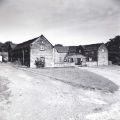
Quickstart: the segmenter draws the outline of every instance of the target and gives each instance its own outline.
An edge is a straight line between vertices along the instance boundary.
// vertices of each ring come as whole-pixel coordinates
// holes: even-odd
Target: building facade
[[[83,46],[86,58],[86,65],[89,66],[95,66],[108,65],[108,52],[107,48],[104,43],[97,43],[99,44],[95,44],[87,45]]]
[[[44,67],[52,67],[53,65],[53,47],[51,43],[42,35],[41,36],[28,41],[22,43],[17,45],[12,51],[12,55],[11,57],[13,58],[9,58],[13,61],[12,62],[18,61],[18,63],[19,63],[26,66],[34,68],[35,66],[36,68],[36,61],[42,61],[44,63]]]
[[[16,61],[21,64],[26,66],[34,68],[38,65],[41,64],[40,68],[41,67],[60,67],[73,66],[77,65],[79,66],[94,65],[108,65],[108,53],[107,49],[104,44],[98,44],[82,46],[65,46],[58,44],[54,46],[42,35],[41,36],[28,41],[22,43],[17,45],[10,53],[12,55],[7,55],[11,57],[8,59],[12,61],[10,62],[14,62]]]
[[[0,62],[7,62],[8,60],[8,54],[7,45],[6,44],[0,43]]]

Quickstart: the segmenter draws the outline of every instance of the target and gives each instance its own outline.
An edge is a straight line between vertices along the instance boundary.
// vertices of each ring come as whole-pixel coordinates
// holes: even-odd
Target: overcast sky
[[[8,41],[12,41],[16,43],[20,43],[27,40],[40,36],[42,33],[52,44],[56,44],[58,43],[66,45],[71,45],[88,44],[101,42],[105,42],[117,35],[120,35],[120,0],[0,0],[0,41],[3,42]]]

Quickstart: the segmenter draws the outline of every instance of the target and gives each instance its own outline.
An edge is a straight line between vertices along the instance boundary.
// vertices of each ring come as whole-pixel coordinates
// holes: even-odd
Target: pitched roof
[[[52,45],[50,46],[54,46],[42,35],[40,36],[35,38],[24,42],[17,45],[14,49],[14,50],[26,47],[29,47],[30,45],[31,44],[39,38],[41,38],[46,40]]]
[[[54,47],[57,51],[59,53],[68,53],[69,51],[69,46],[59,46],[55,45]]]
[[[76,51],[78,47],[79,46],[69,46],[69,53],[76,53]]]
[[[103,43],[98,43],[96,44],[84,45],[83,44],[84,51],[97,51],[98,49]]]
[[[19,44],[15,47],[15,50],[18,49],[25,47],[27,47],[37,39],[40,37],[36,37],[36,38],[29,40]]]
[[[83,46],[64,46],[57,44],[59,45],[55,45],[54,47],[57,51],[59,53],[68,53],[70,55],[71,53],[71,55],[79,53],[79,50],[84,48],[81,47]]]

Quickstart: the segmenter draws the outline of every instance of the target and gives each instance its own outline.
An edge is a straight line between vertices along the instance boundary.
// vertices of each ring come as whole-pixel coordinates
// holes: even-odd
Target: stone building
[[[56,66],[60,64],[64,66],[64,64],[68,66],[81,65],[85,65],[86,59],[86,57],[84,55],[84,51],[82,46],[69,46],[55,45],[54,50],[55,48],[55,54],[54,52],[55,56],[55,64],[54,62],[55,66]]]
[[[100,43],[96,44],[86,45],[83,46],[84,50],[84,54],[85,53],[84,55],[86,56],[86,65],[89,66],[97,66],[104,65],[108,65],[108,52],[107,48],[104,43]]]
[[[18,61],[20,64],[30,67],[34,68],[35,66],[36,68],[35,62],[36,60],[40,60],[44,62],[44,64],[45,62],[44,67],[53,67],[53,46],[42,34],[41,36],[30,40],[17,45],[12,51],[12,55],[10,59],[12,59],[12,62]]]
[[[8,53],[7,46],[5,44],[1,43],[0,44],[0,62],[7,62],[8,60]]]
[[[37,61],[41,61],[44,65],[41,66],[43,67],[61,67],[72,66],[79,65],[77,66],[82,66],[89,65],[87,66],[94,65],[108,65],[108,53],[107,49],[104,44],[96,44],[81,46],[65,46],[58,44],[54,46],[42,35],[41,36],[28,41],[22,43],[17,45],[16,47],[11,50],[9,57],[10,57],[9,60],[11,60],[13,62],[17,61],[19,63],[26,66],[34,68],[36,67]]]

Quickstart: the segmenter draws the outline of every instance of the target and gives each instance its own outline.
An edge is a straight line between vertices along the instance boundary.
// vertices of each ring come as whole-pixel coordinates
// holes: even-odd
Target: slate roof
[[[57,51],[59,53],[68,53],[69,51],[69,46],[56,46],[58,45],[54,46],[54,47]]]
[[[76,53],[76,51],[78,47],[79,46],[69,46],[69,53]]]
[[[37,39],[40,37],[36,37],[36,38],[26,41],[17,45],[14,50],[22,48],[27,47]]]
[[[98,49],[103,43],[98,43],[96,44],[84,45],[83,44],[84,51],[97,51]]]
[[[54,47],[57,51],[59,53],[76,53],[76,51],[78,47],[79,46],[65,46],[59,45],[55,45]]]
[[[32,39],[19,44],[18,43],[14,50],[19,49],[26,47],[29,47],[30,45],[31,44],[36,40],[39,38],[42,38],[47,40],[51,45],[52,47],[53,45],[42,35],[38,37]]]
[[[70,55],[80,54],[84,54],[83,49],[84,51],[83,46],[65,46],[59,45],[55,45],[54,47],[57,51],[59,53],[68,53]],[[79,53],[79,50],[81,50],[81,53]]]
[[[103,43],[98,43],[96,44],[85,45],[83,46],[85,54],[85,55],[88,59],[90,57],[94,60],[92,61],[97,61],[98,50],[99,48]]]

